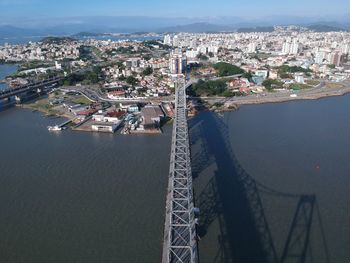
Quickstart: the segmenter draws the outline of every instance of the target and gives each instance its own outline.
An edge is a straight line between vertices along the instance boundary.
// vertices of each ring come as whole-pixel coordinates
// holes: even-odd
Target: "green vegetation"
[[[324,25],[312,25],[308,27],[308,29],[317,32],[339,32],[344,31],[348,32],[348,30],[343,28],[339,27]]]
[[[125,81],[126,79],[127,78],[123,75],[122,75],[118,77],[118,80],[121,81]]]
[[[326,86],[328,88],[338,88],[342,87],[342,84],[340,83],[327,83]]]
[[[231,91],[229,90],[225,90],[224,93],[223,91],[221,95],[225,97],[232,97],[236,95]]]
[[[311,86],[316,86],[320,84],[320,81],[318,80],[307,80],[306,83]]]
[[[251,81],[253,76],[251,72],[250,71],[248,72],[243,73],[242,77],[248,79],[250,81]]]
[[[130,85],[135,86],[138,82],[138,80],[134,77],[132,76],[130,76],[126,78],[126,82]]]
[[[107,35],[109,34],[91,33],[93,32],[80,32],[78,33],[73,35],[73,37],[95,37]]]
[[[18,62],[6,60],[2,59],[0,59],[0,65],[5,64],[15,64]]]
[[[92,102],[85,97],[83,96],[77,96],[75,97],[71,100],[73,103],[86,105],[90,105],[91,103]]]
[[[153,57],[149,54],[146,54],[142,56],[144,60],[145,59],[147,61],[148,61]]]
[[[18,70],[26,70],[38,68],[43,68],[50,67],[54,66],[54,63],[50,62],[46,63],[38,60],[34,60],[34,61],[27,62],[20,65],[20,69]]]
[[[328,66],[328,68],[333,69],[336,67],[334,64],[330,64],[326,66]]]
[[[243,33],[260,32],[272,32],[274,31],[274,27],[270,26],[265,26],[267,27],[251,27],[241,28],[237,29],[237,32],[239,33]]]
[[[278,73],[281,78],[292,78],[291,73],[301,72],[307,74],[305,75],[310,75],[310,72],[313,72],[309,69],[306,69],[301,67],[295,66],[294,66],[283,65],[278,68]]]
[[[79,47],[79,59],[86,61],[91,59],[91,48],[92,47],[83,45]]]
[[[57,114],[57,112],[52,105],[48,104],[48,100],[46,99],[44,100],[40,100],[35,103],[29,104],[29,107],[33,109],[38,110],[38,111],[46,113],[48,115],[53,115]]]
[[[226,84],[224,81],[220,80],[214,81],[210,80],[208,81],[200,80],[195,84],[193,85],[192,90],[194,92],[196,96],[215,96],[217,95],[222,96],[229,95],[226,91]]]
[[[127,46],[129,47],[119,47],[116,49],[112,49],[111,51],[113,52],[111,53],[127,54],[135,54],[136,52],[132,46]]]
[[[312,87],[306,84],[294,83],[295,84],[291,84],[289,88],[294,90],[298,90],[311,88]]]
[[[70,74],[67,78],[66,76],[66,79],[59,84],[61,85],[67,86],[71,86],[75,85],[80,82],[84,80],[84,76],[82,74],[72,73],[74,74]]]
[[[71,74],[62,82],[60,83],[63,84],[65,86],[72,86],[82,82],[84,84],[88,85],[92,84],[96,84],[98,83],[100,79],[101,67],[97,66],[96,66],[90,71],[88,71],[84,73],[75,73]]]
[[[197,56],[198,59],[205,61],[209,60],[208,56],[205,55],[201,53],[200,52]]]
[[[147,67],[142,73],[143,76],[147,76],[152,74],[153,73],[153,69],[151,67]]]
[[[93,47],[92,50],[94,54],[98,57],[101,57],[102,53],[102,52],[99,48],[95,47]]]
[[[146,40],[148,41],[144,41],[143,44],[148,47],[157,46],[158,46],[162,49],[169,50],[167,49],[171,49],[171,46],[164,44],[156,40]]]
[[[90,71],[89,73],[88,71],[85,77],[85,81],[88,83],[94,84],[98,83],[99,79],[98,74],[96,72]]]
[[[270,79],[265,80],[262,84],[267,90],[271,91],[276,88],[282,88],[283,86],[283,82],[276,80]]]
[[[64,43],[76,41],[76,39],[69,37],[47,37],[43,38],[40,42],[41,42],[45,44],[62,44]]]
[[[242,74],[246,72],[245,71],[239,67],[236,66],[228,63],[223,62],[219,62],[214,65],[214,68],[217,70],[218,74],[220,77],[234,75],[238,74]]]

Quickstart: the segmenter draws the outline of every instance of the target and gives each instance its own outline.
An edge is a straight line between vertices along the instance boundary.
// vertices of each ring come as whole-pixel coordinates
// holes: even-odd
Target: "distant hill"
[[[172,27],[160,28],[162,29],[157,30],[157,32],[171,32],[175,33],[180,32],[197,33],[218,32],[232,32],[235,30],[230,26],[219,25],[207,23],[193,23],[191,24],[174,26]]]
[[[272,32],[274,31],[274,27],[270,26],[265,26],[267,27],[252,27],[238,28],[237,31],[238,33],[242,33],[259,32]]]
[[[46,37],[44,38],[39,42],[41,42],[47,44],[58,44],[70,42],[76,41],[76,39],[69,37]]]
[[[349,30],[342,27],[333,26],[325,25],[320,25],[316,24],[318,25],[311,25],[307,27],[310,30],[317,32],[336,32],[345,31],[349,31]]]
[[[96,37],[100,36],[109,35],[109,34],[100,33],[84,32],[80,32],[76,34],[71,35],[73,36],[71,37]]]

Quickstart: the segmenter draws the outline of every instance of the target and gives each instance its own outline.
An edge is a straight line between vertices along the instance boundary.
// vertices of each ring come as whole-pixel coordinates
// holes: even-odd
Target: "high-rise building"
[[[255,53],[256,51],[256,43],[254,42],[250,42],[248,46],[247,51],[249,53]]]
[[[291,43],[290,40],[287,40],[287,41],[283,43],[282,49],[282,53],[285,54],[297,55],[299,53],[300,45],[297,39],[293,39],[293,40]]]
[[[330,64],[332,64],[336,66],[339,66],[340,64],[341,59],[341,55],[340,51],[335,51],[330,54],[330,58],[329,60]]]
[[[173,38],[173,39],[172,43],[174,47],[178,47],[180,44],[180,40],[178,36],[176,34]]]
[[[172,54],[172,55],[170,58],[169,66],[171,74],[181,74],[185,73],[187,64],[187,57],[182,54],[174,53],[176,54]]]
[[[290,43],[288,42],[284,42],[282,48],[282,53],[285,54],[289,54],[290,50]]]
[[[162,42],[166,45],[172,46],[172,39],[170,35],[168,34],[164,36],[164,41]]]
[[[343,50],[341,50],[343,54],[348,54],[350,50],[350,44],[348,43],[344,44],[343,43],[342,49]]]
[[[299,49],[300,47],[299,43],[297,39],[294,39],[292,45],[291,43],[289,54],[297,55],[299,53]]]

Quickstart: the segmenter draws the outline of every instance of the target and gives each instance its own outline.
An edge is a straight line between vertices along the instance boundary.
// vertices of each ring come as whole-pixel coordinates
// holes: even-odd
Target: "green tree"
[[[214,68],[217,70],[218,74],[220,77],[234,75],[241,74],[245,73],[245,71],[239,67],[236,66],[228,63],[223,62],[219,62],[214,65]]]
[[[279,88],[283,87],[283,82],[279,82],[281,81],[270,79],[266,79],[268,80],[265,80],[262,84],[266,89],[270,91],[274,89],[275,88]]]
[[[210,80],[208,81],[200,80],[195,84],[193,85],[192,89],[196,96],[209,96],[222,95],[222,93],[226,91],[226,88],[227,86],[225,82],[220,80],[214,81]]]
[[[132,76],[130,76],[126,78],[126,82],[130,85],[135,86],[138,82],[138,80],[134,77]]]
[[[209,58],[205,55],[203,53],[199,53],[197,56],[198,59],[205,61],[209,60]]]
[[[246,72],[241,76],[244,78],[249,79],[247,80],[251,81],[253,76],[252,75],[251,71],[247,72]]]
[[[309,70],[311,69],[306,69],[302,67],[297,66],[293,66],[283,65],[278,68],[278,73],[281,78],[289,78],[293,77],[291,75],[292,73],[301,72],[307,74],[313,71]]]
[[[151,67],[147,67],[142,73],[143,76],[147,76],[152,74],[153,73],[153,69]]]

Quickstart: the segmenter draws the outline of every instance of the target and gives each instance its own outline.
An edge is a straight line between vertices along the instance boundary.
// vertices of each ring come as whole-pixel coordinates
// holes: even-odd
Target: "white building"
[[[297,83],[304,84],[304,77],[303,73],[295,73],[295,80]]]
[[[166,35],[165,34],[163,43],[166,45],[172,46],[172,39],[170,35],[168,35],[170,34]]]
[[[256,43],[254,42],[250,42],[252,43],[249,43],[247,50],[248,53],[255,53],[256,51]]]

